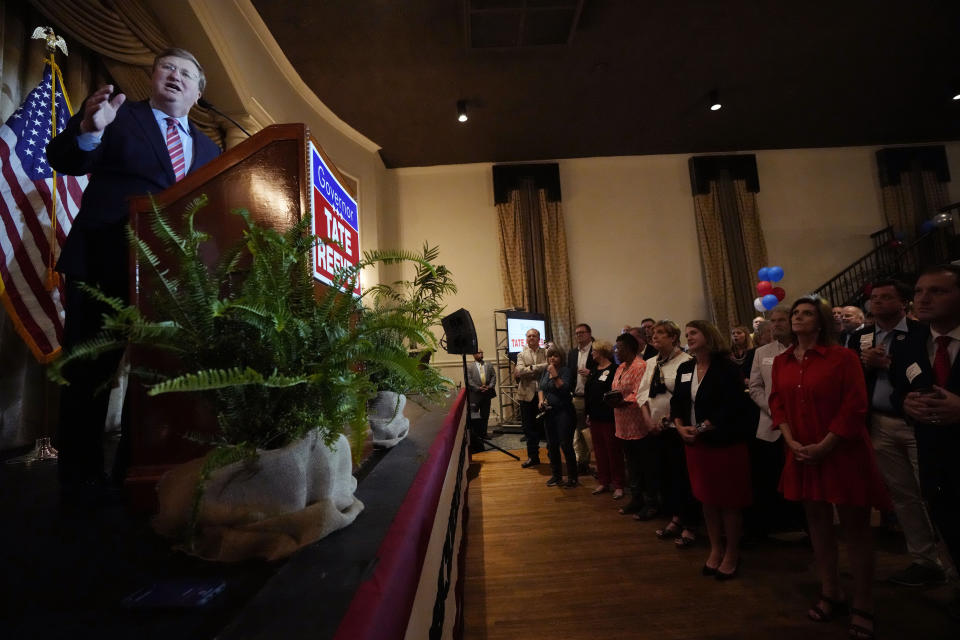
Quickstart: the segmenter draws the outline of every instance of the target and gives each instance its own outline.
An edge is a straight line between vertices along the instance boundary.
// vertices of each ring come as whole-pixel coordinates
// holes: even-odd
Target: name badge
[[[602,382],[606,381],[610,372],[608,368],[602,372],[598,379],[601,383]]]
[[[772,365],[774,361],[774,357],[763,357],[762,360],[761,364],[764,365]]]
[[[908,382],[912,383],[917,376],[921,374],[921,368],[917,363],[913,363],[907,367],[905,372]]]
[[[692,373],[683,373],[685,374],[681,374],[681,383],[691,382],[692,378]]]
[[[870,348],[873,344],[874,333],[868,333],[860,336],[860,344],[861,350],[865,349]]]

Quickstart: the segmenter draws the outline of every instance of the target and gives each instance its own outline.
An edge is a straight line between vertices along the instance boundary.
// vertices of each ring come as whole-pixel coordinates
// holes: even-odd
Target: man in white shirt
[[[841,322],[842,330],[839,341],[841,345],[850,348],[854,348],[854,334],[864,327],[864,314],[863,310],[855,306],[845,306],[842,311],[842,318]]]
[[[791,529],[802,523],[802,517],[797,504],[786,503],[777,490],[784,463],[784,452],[779,429],[773,429],[768,401],[772,390],[772,367],[775,358],[786,350],[792,343],[789,307],[777,306],[769,312],[768,323],[771,329],[772,341],[756,349],[753,361],[748,388],[750,397],[760,410],[756,436],[750,443],[751,470],[754,493],[754,504],[745,512],[746,544],[759,542],[775,529]]]
[[[517,384],[516,396],[519,401],[522,425],[526,440],[528,458],[520,465],[526,469],[540,464],[539,454],[541,434],[541,429],[537,426],[538,400],[537,395],[539,379],[547,365],[545,351],[540,345],[540,332],[535,328],[531,328],[525,333],[527,345],[518,356],[514,374]]]
[[[584,432],[586,424],[584,393],[585,383],[590,372],[596,366],[592,356],[592,346],[593,342],[592,331],[588,324],[582,323],[575,326],[575,337],[577,346],[569,351],[567,355],[567,366],[576,369],[577,373],[573,402],[576,413],[576,421],[573,444],[578,464],[578,471],[581,475],[588,474],[590,470],[589,466],[591,454],[590,446]]]
[[[919,320],[930,325],[909,333],[902,348],[893,352],[890,370],[895,390],[894,399],[901,400],[904,414],[914,422],[916,439],[919,481],[931,518],[951,556],[955,566],[960,566],[960,426],[960,365],[956,357],[960,349],[960,267],[952,264],[924,269],[917,281],[914,292],[914,310]],[[960,591],[956,591],[947,612],[960,621]]]

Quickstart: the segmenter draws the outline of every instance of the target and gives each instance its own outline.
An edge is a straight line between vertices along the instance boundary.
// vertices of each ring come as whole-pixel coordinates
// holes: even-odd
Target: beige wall
[[[680,322],[707,315],[688,173],[688,154],[559,160],[573,292],[578,318],[591,324],[597,337],[613,338],[624,324],[637,323],[645,316],[668,317]],[[870,234],[885,226],[879,195],[875,157],[876,147],[756,151],[761,190],[757,198],[771,263],[782,265],[787,275],[782,283],[789,298],[802,295],[832,276],[871,248]],[[491,164],[465,165],[389,170],[390,229],[382,228],[381,246],[415,249],[426,239],[441,246],[440,261],[451,269],[461,292],[449,299],[449,312],[464,306],[473,316],[481,345],[490,353],[494,340],[492,310],[502,306]],[[955,179],[951,186],[951,201],[960,200],[960,143],[947,144]],[[450,356],[440,356],[440,363],[453,361]]]
[[[494,348],[493,309],[502,307],[502,299],[495,208],[493,202],[492,172],[489,163],[389,170],[389,184],[387,191],[391,205],[381,228],[381,248],[398,248],[419,250],[425,240],[440,247],[438,262],[451,269],[459,291],[446,300],[448,313],[463,307],[470,311],[477,330],[480,346],[485,349],[488,358],[492,360]],[[437,362],[453,364],[445,373],[458,381],[463,377],[456,370],[456,358],[440,353]]]

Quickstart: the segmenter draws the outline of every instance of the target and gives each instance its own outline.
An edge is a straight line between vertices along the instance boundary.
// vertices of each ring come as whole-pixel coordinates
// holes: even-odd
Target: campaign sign
[[[360,259],[358,209],[356,201],[337,180],[333,173],[325,162],[314,144],[310,141],[310,160],[313,215],[313,232],[320,240],[314,251],[314,278],[332,286],[335,275],[342,269],[357,265]],[[359,296],[361,292],[359,281],[353,293]]]

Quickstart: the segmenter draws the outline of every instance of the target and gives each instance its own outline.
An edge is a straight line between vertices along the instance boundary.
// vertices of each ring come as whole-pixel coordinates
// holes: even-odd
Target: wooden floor
[[[821,625],[806,620],[805,610],[818,594],[812,551],[800,542],[772,542],[743,553],[740,578],[723,583],[699,575],[708,551],[704,545],[678,551],[671,542],[658,540],[653,533],[663,522],[642,523],[618,514],[609,494],[591,495],[592,477],[577,489],[548,488],[549,467],[522,469],[519,463],[495,450],[475,455],[470,469],[464,602],[465,640],[549,640],[652,638],[771,638],[775,640],[846,637],[846,620]],[[898,587],[877,580],[878,638],[958,638],[960,630],[938,607],[950,596],[950,586],[921,590]],[[900,540],[878,532],[878,580],[909,564]],[[841,551],[844,588],[851,588],[851,580]]]

